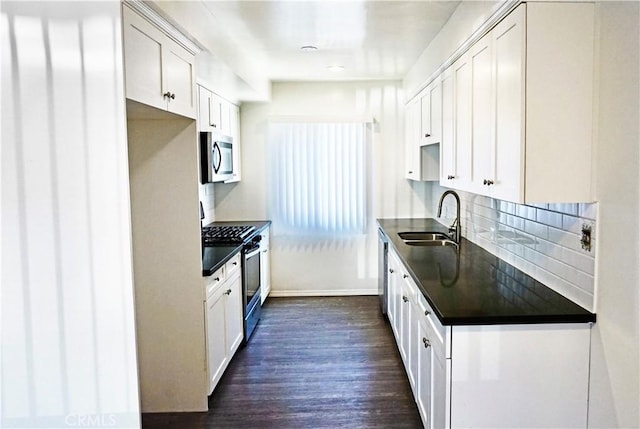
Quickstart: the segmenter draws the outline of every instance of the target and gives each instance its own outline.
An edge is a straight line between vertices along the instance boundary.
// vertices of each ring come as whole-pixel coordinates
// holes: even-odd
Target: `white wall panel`
[[[95,3],[2,2],[2,273],[2,389],[0,427],[67,427],[89,422],[116,427],[139,427],[138,388],[134,332],[133,295],[128,177],[119,1]]]

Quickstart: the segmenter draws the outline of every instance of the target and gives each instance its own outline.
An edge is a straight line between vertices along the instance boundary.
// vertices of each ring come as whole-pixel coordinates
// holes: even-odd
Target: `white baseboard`
[[[351,289],[329,290],[274,290],[272,289],[269,294],[269,297],[319,297],[342,296],[361,296],[378,295],[378,289]]]

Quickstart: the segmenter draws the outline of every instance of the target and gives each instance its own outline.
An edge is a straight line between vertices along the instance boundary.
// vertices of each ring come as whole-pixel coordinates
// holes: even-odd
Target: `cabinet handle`
[[[227,289],[227,291],[225,291],[226,296],[227,295],[230,295],[232,291],[231,289]]]
[[[233,262],[232,265],[236,266],[238,263],[237,262]]]
[[[427,138],[431,136],[429,133],[427,133],[423,136],[425,136],[425,138]]]
[[[268,249],[266,249],[262,251],[264,252],[262,253],[267,253],[268,251]]]
[[[402,298],[405,303],[408,302],[408,297],[403,295]]]
[[[423,343],[425,348],[429,348],[431,345],[429,340],[425,337],[423,337]]]
[[[451,180],[455,178],[456,177],[452,175],[448,175],[447,178],[449,180]]]
[[[403,278],[405,279],[409,277],[407,274],[403,274]]]
[[[489,186],[494,184],[494,181],[487,179],[486,178],[483,182],[485,186],[486,185]]]
[[[408,174],[413,174],[413,171],[408,171]]]
[[[392,275],[395,271],[393,269],[389,269],[389,271]]]
[[[167,97],[171,99],[175,99],[175,93],[172,93],[168,91],[162,95],[164,96],[162,97]]]
[[[427,310],[425,310],[424,314],[426,315],[424,316],[429,316],[431,313]]]
[[[220,278],[219,277],[215,277],[214,280],[214,281],[219,282],[220,280]]]

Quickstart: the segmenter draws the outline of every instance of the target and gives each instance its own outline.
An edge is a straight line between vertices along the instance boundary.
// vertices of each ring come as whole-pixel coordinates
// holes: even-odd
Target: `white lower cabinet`
[[[205,306],[206,328],[208,388],[208,394],[212,393],[234,354],[241,344],[244,336],[243,327],[242,292],[240,262],[240,252],[211,276],[205,278],[206,296]]]
[[[409,272],[395,252],[389,249],[389,296],[388,315],[425,428],[478,428],[587,427],[587,409],[589,373],[589,349],[591,324],[548,324],[443,326],[411,277],[402,277]]]

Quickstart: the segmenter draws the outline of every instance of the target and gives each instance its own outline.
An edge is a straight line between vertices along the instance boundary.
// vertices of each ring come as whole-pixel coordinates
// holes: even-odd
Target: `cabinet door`
[[[166,109],[167,101],[162,92],[163,85],[162,66],[162,48],[165,37],[163,33],[146,20],[126,6],[123,7],[124,43],[125,75],[126,97],[130,99],[161,109]]]
[[[240,345],[244,337],[243,318],[243,302],[241,280],[240,271],[237,271],[234,275],[229,278],[223,287],[226,298],[225,309],[225,320],[227,352],[228,359],[231,359],[233,355]]]
[[[520,202],[524,202],[524,146],[525,142],[524,131],[524,89],[525,67],[525,8],[518,8],[497,25],[492,31],[494,65],[495,97],[495,115],[494,162],[492,196],[499,199]]]
[[[447,397],[447,378],[446,363],[451,361],[444,358],[444,353],[439,353],[435,347],[432,351],[432,356],[431,360],[432,370],[431,369],[432,378],[431,405],[431,427],[434,429],[447,427],[447,423],[449,416]]]
[[[405,110],[405,162],[406,178],[412,180],[421,180],[421,175],[420,148],[419,144],[420,128],[420,111],[421,107],[420,100],[417,99],[408,104]]]
[[[215,131],[211,123],[211,104],[212,92],[202,86],[198,86],[198,130],[202,132],[210,132]]]
[[[233,151],[232,155],[233,159],[233,171],[232,178],[224,182],[226,183],[241,182],[241,145],[240,122],[240,110],[239,106],[230,103],[230,135],[233,140]]]
[[[432,351],[429,345],[429,338],[424,323],[419,323],[418,342],[419,340],[418,354],[417,403],[424,427],[428,429],[434,427],[432,424],[431,407],[432,383]]]
[[[388,294],[389,298],[388,303],[388,317],[398,345],[400,344],[400,294],[399,289],[401,288],[400,279],[401,274],[398,259],[394,252],[390,248],[389,255],[389,275]]]
[[[400,314],[401,322],[400,334],[401,340],[400,349],[401,353],[409,379],[411,386],[415,386],[415,374],[412,373],[411,368],[411,346],[412,340],[411,336],[412,332],[413,307],[411,299],[411,292],[408,285],[409,275],[403,272],[402,276],[403,280],[401,290]]]
[[[443,72],[441,80],[442,94],[442,134],[440,146],[440,185],[450,187],[454,186],[456,174],[456,152],[454,136],[454,102],[453,71],[451,66]]]
[[[221,376],[227,364],[226,330],[225,325],[226,316],[225,303],[225,287],[220,287],[211,295],[207,299],[205,303],[206,324],[207,330],[207,350],[209,390],[210,395]]]
[[[220,131],[223,135],[232,136],[230,116],[231,110],[231,103],[221,98],[220,107]]]
[[[167,109],[172,112],[186,117],[195,118],[196,114],[195,56],[170,39],[166,37],[163,46],[163,94],[170,94],[168,97],[168,105]]]
[[[493,154],[492,134],[493,130],[493,104],[491,34],[487,34],[471,48],[470,53],[472,76],[472,124],[471,128],[472,134],[472,148],[471,191],[480,194],[488,195],[490,186],[494,181],[492,172]]]
[[[439,79],[437,79],[426,88],[424,95],[421,98],[421,145],[427,145],[441,142],[442,114],[442,87]]]
[[[260,250],[260,265],[261,287],[261,303],[264,303],[270,291],[271,286],[270,281],[270,251],[269,228],[267,228],[261,233]]]
[[[456,61],[453,66],[454,92],[454,134],[456,157],[456,171],[455,184],[456,189],[469,190],[471,182],[472,156],[472,78],[470,57],[469,53],[466,53]]]

